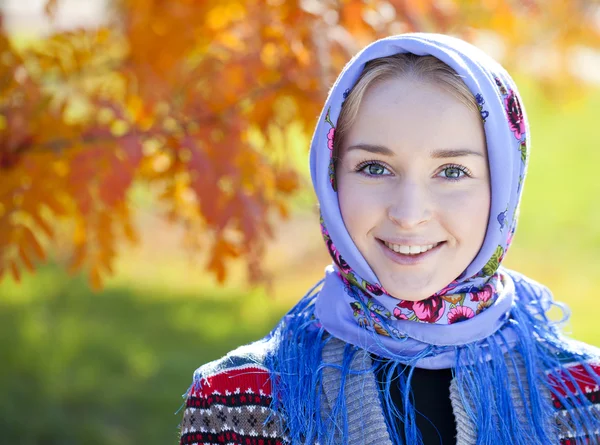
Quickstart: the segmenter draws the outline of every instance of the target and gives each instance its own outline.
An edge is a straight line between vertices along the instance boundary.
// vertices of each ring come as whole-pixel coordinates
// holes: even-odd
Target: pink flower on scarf
[[[366,283],[366,290],[371,293],[377,296],[379,296],[383,294],[384,292],[382,287],[378,284],[376,284]]]
[[[453,308],[449,311],[448,318],[448,323],[451,324],[467,320],[471,318],[475,315],[474,311],[471,308],[463,306],[458,306]]]
[[[473,293],[469,294],[471,295],[471,301],[476,302],[485,302],[489,301],[492,297],[494,293],[494,290],[492,286],[488,284],[483,287],[480,291]]]
[[[334,138],[335,128],[332,127],[329,131],[327,135],[328,141],[328,147],[331,151],[333,148]]]
[[[380,319],[378,314],[374,312],[370,312],[370,315],[373,321],[374,320],[376,322],[381,323],[381,319]]]
[[[331,256],[335,263],[340,269],[342,272],[347,273],[351,272],[351,268],[342,257],[337,250],[330,239],[327,239],[327,246]]]
[[[519,141],[525,132],[525,125],[524,118],[520,104],[518,98],[511,89],[508,94],[504,99],[507,115],[508,115],[509,125],[515,136]]]
[[[322,217],[321,215],[320,222],[321,232],[322,234],[325,239],[329,239],[330,237],[329,233],[327,229],[324,224],[324,222]]]
[[[409,301],[403,301],[398,304],[398,306],[412,310],[417,318],[422,321],[430,323],[434,323],[440,319],[444,312],[445,306],[445,301],[440,297],[435,295],[423,300],[415,302]]]
[[[396,319],[403,320],[407,320],[408,318],[406,315],[401,312],[400,308],[396,307],[393,310],[393,314]]]

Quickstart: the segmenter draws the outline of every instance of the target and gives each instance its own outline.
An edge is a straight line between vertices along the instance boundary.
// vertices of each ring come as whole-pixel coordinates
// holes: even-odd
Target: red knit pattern
[[[563,369],[549,376],[550,382],[559,394],[564,397],[568,395],[575,395],[579,393],[589,393],[592,391],[598,391],[598,376],[600,376],[600,365],[596,364],[589,364],[589,368],[595,373],[595,376],[590,375],[586,369],[580,364]],[[569,391],[569,393],[567,393],[558,381],[562,381]],[[575,384],[571,381],[575,379]]]
[[[223,403],[218,400],[219,396],[214,393],[225,395],[227,392],[232,393],[239,389],[243,394],[249,390],[256,395],[258,394],[269,397],[271,396],[271,385],[269,379],[269,374],[266,368],[251,366],[224,371],[204,378],[199,382],[199,385],[194,385],[189,397],[195,397],[204,398],[212,403]]]
[[[555,392],[568,401],[573,400],[574,406],[578,405],[574,398],[580,395],[584,395],[592,404],[600,404],[600,387],[598,384],[598,378],[600,375],[600,365],[589,363],[587,368],[580,364],[575,365],[550,373],[548,377],[550,382]],[[600,444],[600,438],[597,434],[593,434],[582,437],[560,437],[560,445]],[[558,412],[567,412],[573,407],[566,407],[556,394],[552,392],[552,403]],[[588,369],[592,371],[596,375],[591,375]]]
[[[248,445],[280,445],[284,443],[281,437],[264,431],[264,421],[268,425],[267,429],[271,432],[275,421],[268,421],[264,409],[271,406],[271,386],[267,369],[259,366],[245,365],[234,368],[222,370],[214,374],[205,376],[194,383],[187,397],[186,408],[191,410],[187,418],[190,422],[180,440],[180,445],[213,445],[225,444]],[[237,414],[230,408],[240,408],[248,410],[243,414]],[[207,417],[207,412],[213,413]]]

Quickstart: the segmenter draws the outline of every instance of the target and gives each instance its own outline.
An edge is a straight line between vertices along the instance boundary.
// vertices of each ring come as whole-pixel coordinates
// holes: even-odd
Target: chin
[[[399,300],[410,301],[418,301],[423,300],[429,297],[435,293],[431,286],[414,286],[398,285],[398,283],[386,287],[385,283],[382,283],[383,288],[393,297]]]

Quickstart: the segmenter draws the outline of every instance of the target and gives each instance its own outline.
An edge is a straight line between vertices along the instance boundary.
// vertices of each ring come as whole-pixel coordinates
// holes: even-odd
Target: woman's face
[[[432,83],[401,78],[387,80],[369,87],[362,100],[355,122],[346,135],[336,170],[341,212],[346,227],[355,244],[388,293],[399,299],[414,301],[422,300],[439,291],[459,276],[476,256],[484,240],[490,207],[490,185],[485,138],[480,115],[442,88]]]

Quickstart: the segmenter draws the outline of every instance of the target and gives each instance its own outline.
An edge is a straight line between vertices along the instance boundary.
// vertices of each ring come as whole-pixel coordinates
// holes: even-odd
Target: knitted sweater
[[[271,386],[269,380],[269,372],[264,363],[265,355],[270,346],[268,341],[262,340],[234,350],[222,358],[200,367],[194,374],[194,383],[188,393],[181,429],[180,445],[210,444],[276,445],[290,443],[285,433],[281,428],[277,418],[279,414],[271,409]],[[378,389],[374,374],[359,373],[347,376],[345,389],[349,444],[365,444],[392,445],[378,395]],[[592,402],[597,428],[585,438],[589,444],[600,444],[600,389],[582,366],[573,363],[567,368],[578,384],[566,383],[573,396],[582,393]],[[457,445],[477,444],[477,431],[466,412],[454,379],[450,387],[450,396],[457,427]],[[577,440],[567,435],[567,425],[573,413],[562,405],[559,400],[549,394],[556,410],[553,421],[557,423],[559,433],[555,443],[562,445],[575,445]],[[323,373],[324,415],[330,410],[340,389],[339,371],[332,367],[325,367]],[[334,338],[323,348],[323,361],[341,365],[345,343]],[[354,357],[351,367],[362,370],[371,359],[367,352],[362,351]],[[519,400],[518,393],[517,376],[512,374],[509,381],[515,401]],[[600,375],[600,360],[589,362],[589,369]],[[522,385],[528,383],[523,375],[519,380]]]

